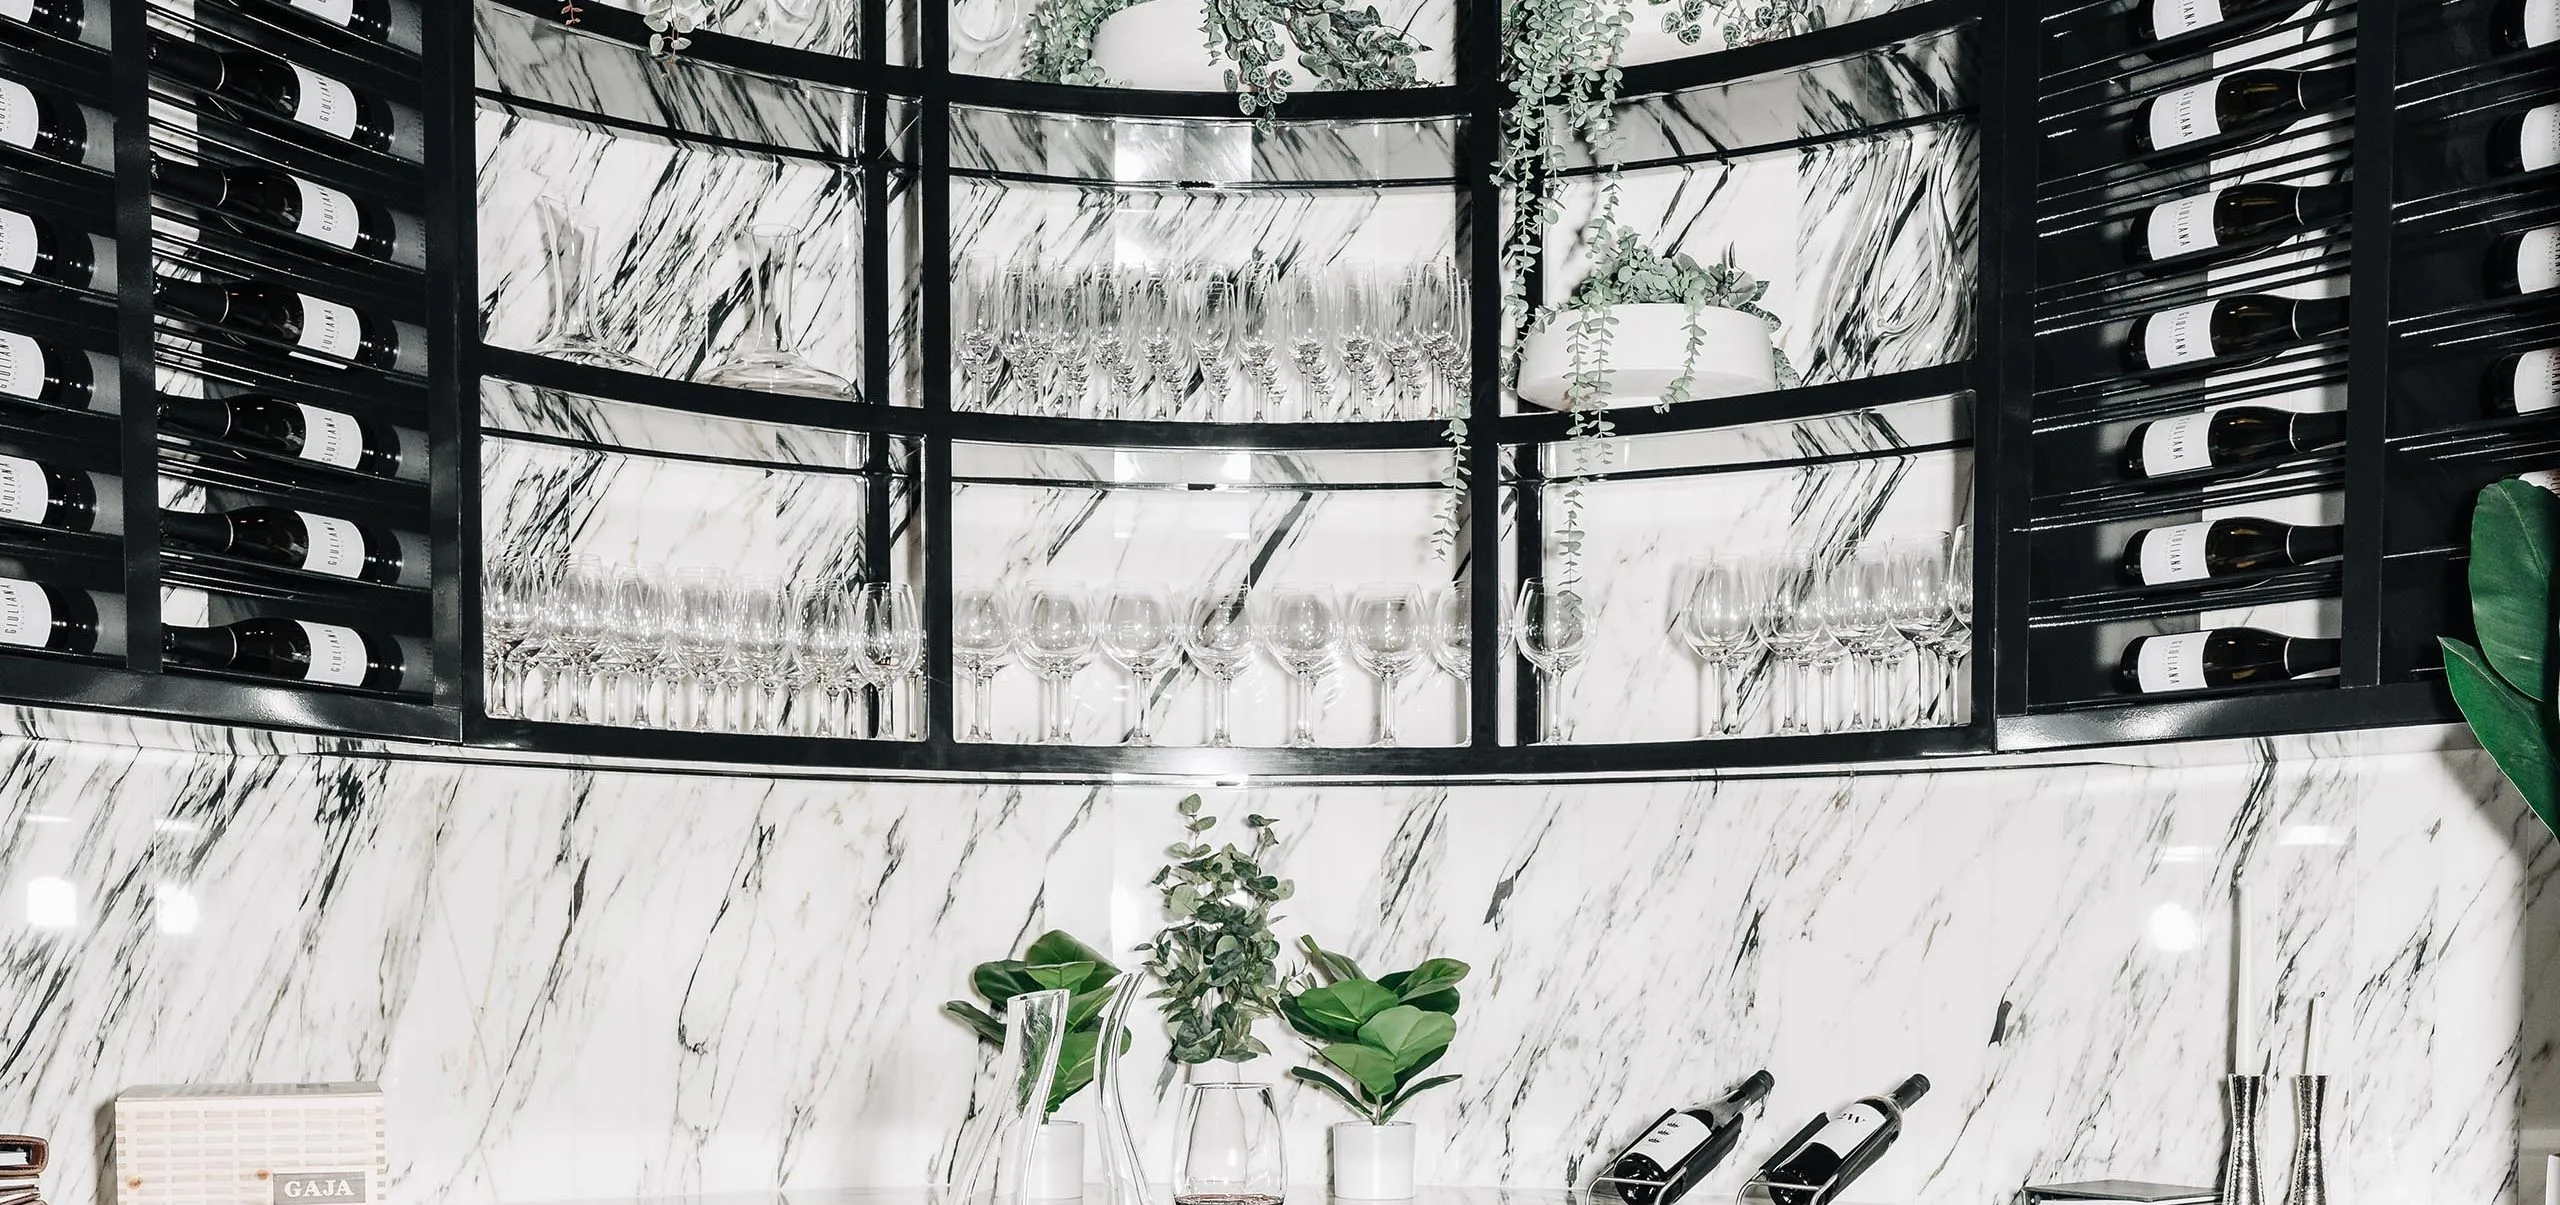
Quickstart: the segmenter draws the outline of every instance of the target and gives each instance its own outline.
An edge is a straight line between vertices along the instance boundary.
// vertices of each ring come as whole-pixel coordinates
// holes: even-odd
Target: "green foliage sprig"
[[[1761,319],[1770,327],[1773,341],[1782,323],[1778,316],[1758,304],[1771,286],[1738,267],[1730,245],[1716,264],[1702,266],[1685,253],[1665,257],[1650,250],[1633,231],[1621,230],[1597,258],[1595,270],[1579,283],[1566,303],[1568,309],[1600,308],[1625,304],[1679,304],[1688,308],[1689,320],[1681,375],[1666,388],[1658,409],[1687,393],[1694,380],[1704,332],[1695,319],[1706,308],[1729,309]],[[1801,384],[1803,380],[1781,349],[1772,348],[1778,385],[1790,388]]]
[[[1278,963],[1282,947],[1272,932],[1272,907],[1294,894],[1294,883],[1269,873],[1263,862],[1278,843],[1273,821],[1257,814],[1243,820],[1254,836],[1250,850],[1229,843],[1215,849],[1197,839],[1218,824],[1216,816],[1202,815],[1202,799],[1195,793],[1176,805],[1191,839],[1168,847],[1169,862],[1151,879],[1171,920],[1144,949],[1151,953],[1146,969],[1164,985],[1154,993],[1170,1028],[1172,1060],[1194,1065],[1217,1059],[1239,1062],[1271,1052],[1252,1032],[1257,1022],[1277,1014],[1281,985]]]
[[[1446,1053],[1456,1034],[1457,985],[1471,970],[1464,962],[1435,957],[1414,968],[1369,979],[1350,958],[1323,950],[1311,937],[1301,943],[1309,967],[1280,1001],[1281,1014],[1332,1072],[1314,1067],[1291,1068],[1290,1075],[1332,1094],[1372,1124],[1384,1125],[1421,1093],[1456,1082],[1460,1075],[1420,1077]]]
[[[1032,941],[1023,958],[992,961],[975,966],[971,982],[988,1009],[960,1000],[948,1001],[943,1008],[988,1044],[1002,1047],[1006,1028],[1000,1017],[1008,1002],[1018,995],[1047,990],[1070,991],[1066,1034],[1061,1041],[1059,1062],[1043,1116],[1052,1115],[1093,1080],[1101,1041],[1102,1012],[1111,997],[1110,985],[1120,972],[1105,956],[1067,933],[1053,930]],[[1130,1037],[1124,1029],[1117,1037],[1123,1051],[1129,1047]]]
[[[1283,64],[1292,48],[1319,90],[1410,88],[1420,84],[1414,57],[1422,49],[1405,30],[1388,26],[1374,5],[1354,7],[1342,0],[1206,0],[1202,31],[1208,53],[1231,64],[1224,75],[1244,114],[1268,114],[1284,101],[1296,79]],[[1034,81],[1103,86],[1110,82],[1092,61],[1092,40],[1101,22],[1137,0],[1041,0],[1029,17],[1022,73]]]
[[[665,65],[691,45],[690,34],[700,26],[703,18],[697,7],[697,0],[648,0],[643,10],[645,26],[650,30],[649,53]]]
[[[2510,479],[2483,488],[2473,514],[2469,586],[2477,644],[2442,636],[2449,688],[2474,733],[2549,830],[2560,836],[2560,712],[2560,690],[2553,682],[2560,665],[2550,657],[2555,636],[2555,567],[2560,567],[2560,499],[2532,484]]]

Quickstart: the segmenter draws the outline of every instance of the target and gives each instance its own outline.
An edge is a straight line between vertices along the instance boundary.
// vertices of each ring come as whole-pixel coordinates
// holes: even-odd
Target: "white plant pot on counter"
[[[1226,74],[1234,65],[1208,49],[1204,32],[1205,10],[1203,0],[1144,0],[1104,18],[1096,28],[1092,43],[1093,64],[1115,85],[1151,90],[1227,91]],[[1432,47],[1416,56],[1417,73],[1425,83],[1450,79],[1451,56],[1447,47]],[[1291,72],[1293,91],[1313,89],[1316,76],[1305,67],[1285,29],[1278,36],[1291,48],[1278,64]]]
[[[1608,307],[1615,324],[1607,342],[1607,357],[1611,372],[1603,405],[1621,406],[1725,397],[1775,389],[1777,382],[1770,327],[1765,320],[1737,310],[1711,307],[1696,311],[1695,322],[1701,333],[1691,382],[1680,397],[1662,396],[1681,377],[1687,360],[1691,311],[1680,303],[1641,303]],[[1524,340],[1518,391],[1524,401],[1554,409],[1564,409],[1573,368],[1570,350],[1574,315],[1568,310]]]
[[[1416,1128],[1410,1122],[1375,1125],[1365,1121],[1346,1121],[1330,1126],[1330,1163],[1332,1195],[1337,1199],[1368,1201],[1398,1201],[1413,1198],[1415,1189]]]
[[[1028,1199],[1044,1201],[1078,1200],[1083,1196],[1085,1142],[1080,1122],[1053,1121],[1042,1124],[1035,1134],[1024,1196]]]

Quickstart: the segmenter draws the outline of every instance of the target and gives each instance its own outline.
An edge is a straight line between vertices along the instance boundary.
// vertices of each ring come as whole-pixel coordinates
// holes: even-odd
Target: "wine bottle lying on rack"
[[[2492,11],[2491,24],[2496,46],[2503,53],[2547,45],[2560,38],[2560,0],[2500,0]]]
[[[2545,169],[2560,163],[2560,103],[2539,105],[2520,113],[2510,114],[2492,123],[2488,137],[2488,159],[2495,175],[2504,176]]]
[[[260,167],[218,167],[182,163],[155,156],[152,163],[155,180],[170,196],[218,214],[271,226],[375,259],[419,266],[423,264],[422,226],[403,221],[388,207],[359,199],[342,190],[285,171]]]
[[[2301,412],[2254,405],[2234,405],[2207,412],[2199,412],[2143,423],[2132,431],[2123,459],[2126,475],[2138,479],[2208,470],[2237,468],[2281,459],[2344,440],[2347,420],[2343,412]]]
[[[1739,1199],[1769,1205],[1824,1205],[1835,1200],[1889,1149],[1902,1133],[1905,1112],[1931,1089],[1927,1077],[1913,1074],[1889,1095],[1863,1098],[1809,1124],[1774,1155],[1746,1185]]]
[[[420,47],[419,21],[415,7],[406,0],[240,0],[247,8],[284,8],[307,14],[369,40],[415,51]]]
[[[2271,354],[2286,343],[2327,337],[2344,331],[2349,323],[2347,298],[2299,299],[2253,292],[2179,306],[2142,316],[2131,327],[2123,352],[2126,365],[2136,371],[2172,368],[2254,353]]]
[[[116,246],[110,239],[81,232],[64,230],[47,218],[0,206],[0,282],[22,284],[32,277],[76,288],[112,291],[116,282]]]
[[[426,480],[426,445],[423,435],[332,409],[256,394],[219,398],[163,397],[159,416],[167,426],[276,454],[380,477],[420,481]]]
[[[2131,142],[2137,154],[2176,149],[2193,153],[2228,150],[2273,138],[2296,119],[2337,106],[2353,95],[2352,67],[2304,69],[2246,68],[2170,90],[2146,102],[2131,126]]]
[[[2490,412],[2507,416],[2545,412],[2560,406],[2560,348],[2545,348],[2506,355],[2489,369],[2485,391]]]
[[[293,355],[320,363],[354,364],[420,374],[425,368],[424,330],[407,324],[366,314],[353,307],[300,292],[279,284],[252,281],[228,283],[185,281],[159,275],[154,282],[155,299],[165,308],[190,319],[253,334],[301,349]]]
[[[2560,285],[2560,226],[2547,225],[2501,235],[2491,243],[2486,269],[2487,289],[2494,296],[2511,296],[2543,292]]]
[[[2132,13],[2134,39],[2140,45],[2208,30],[2234,33],[2273,24],[2302,5],[2302,0],[2143,0]]]
[[[80,39],[86,24],[87,7],[83,0],[0,0],[0,23],[14,22],[52,36],[75,41]]]
[[[2137,585],[2155,586],[2261,574],[2343,556],[2343,525],[2296,525],[2258,517],[2226,517],[2220,519],[2159,527],[2138,532],[2127,541],[2119,565],[2125,579]]]
[[[112,127],[108,116],[69,99],[33,89],[17,80],[0,76],[0,144],[49,158],[109,172],[114,170],[114,139],[106,133]],[[92,130],[100,134],[93,141]]]
[[[1718,1101],[1665,1112],[1642,1136],[1611,1161],[1595,1185],[1630,1205],[1673,1205],[1728,1157],[1739,1141],[1749,1111],[1774,1088],[1774,1076],[1761,1069]]]
[[[106,413],[118,413],[121,381],[120,369],[114,359],[100,354],[70,349],[17,332],[0,330],[0,396],[73,409],[93,409]]]
[[[416,114],[381,98],[364,95],[342,81],[259,50],[221,51],[162,32],[154,32],[149,43],[152,64],[180,83],[224,103],[282,118],[371,150],[406,154],[415,137]]]
[[[2245,244],[2342,222],[2350,211],[2349,189],[2345,183],[2301,186],[2270,182],[2245,182],[2155,205],[2133,224],[2125,243],[2126,259],[2136,265],[2209,262],[2251,249]]]
[[[2127,644],[2118,667],[2119,686],[2128,693],[2162,693],[2268,684],[2337,669],[2341,660],[2339,640],[2289,637],[2260,628],[2226,627],[2183,633],[2139,637]]]
[[[388,691],[400,689],[408,676],[409,658],[399,642],[390,637],[339,625],[258,616],[219,627],[203,628],[171,625],[164,628],[163,650],[166,660],[180,666],[247,674],[281,680]]]
[[[427,560],[414,556],[389,530],[334,517],[277,506],[258,505],[216,513],[163,511],[160,524],[165,539],[178,545],[332,576],[387,584],[423,578]]]
[[[0,577],[0,646],[47,649],[58,652],[83,654],[122,649],[121,629],[124,621],[121,600],[79,589],[11,577]]]
[[[112,507],[102,512],[97,503],[101,496],[113,496],[113,479],[74,468],[14,455],[0,454],[0,517],[16,522],[76,532],[120,533],[119,512]]]

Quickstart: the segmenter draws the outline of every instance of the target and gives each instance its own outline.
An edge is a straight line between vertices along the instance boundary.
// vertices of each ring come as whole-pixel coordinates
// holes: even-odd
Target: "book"
[[[2221,1200],[2221,1194],[2215,1188],[2112,1179],[2060,1184],[2027,1186],[2027,1200],[2038,1202],[2067,1202],[2071,1205],[2208,1205]]]
[[[0,1134],[0,1176],[29,1175],[43,1171],[47,1161],[47,1144],[44,1139],[33,1136]]]

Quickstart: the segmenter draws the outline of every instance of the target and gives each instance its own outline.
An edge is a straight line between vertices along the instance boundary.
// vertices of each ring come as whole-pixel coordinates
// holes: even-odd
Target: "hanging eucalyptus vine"
[[[647,0],[643,13],[646,26],[650,29],[649,52],[664,66],[691,45],[690,34],[704,24],[706,16],[699,0]]]
[[[1284,63],[1293,49],[1319,90],[1368,90],[1419,86],[1415,56],[1422,49],[1405,30],[1387,26],[1374,4],[1354,7],[1342,0],[1206,0],[1202,32],[1207,53],[1230,64],[1225,73],[1226,86],[1237,93],[1241,113],[1269,116],[1298,81]],[[1041,0],[1028,18],[1022,74],[1033,81],[1098,86],[1111,82],[1093,61],[1092,42],[1102,20],[1132,5],[1135,0]]]

